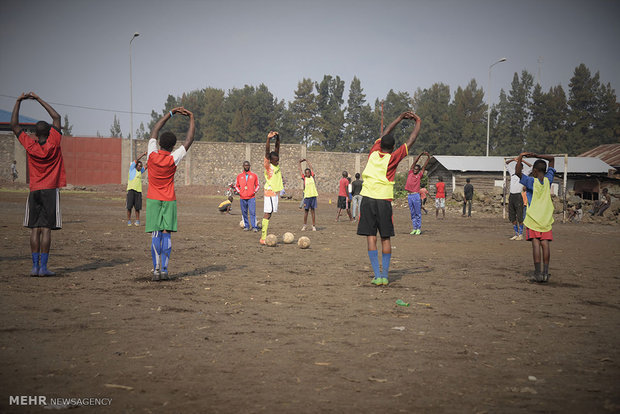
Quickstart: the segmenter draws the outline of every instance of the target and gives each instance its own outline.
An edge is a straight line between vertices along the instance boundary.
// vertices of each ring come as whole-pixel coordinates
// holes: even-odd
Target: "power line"
[[[66,104],[55,102],[49,101],[50,104],[68,107],[84,109],[92,110],[109,112],[116,113],[125,113],[130,114],[130,111],[122,110],[116,110],[110,109],[100,108],[85,106]],[[2,97],[17,99],[19,97],[1,94],[0,95]],[[150,115],[152,114],[148,113],[133,111],[134,114]]]

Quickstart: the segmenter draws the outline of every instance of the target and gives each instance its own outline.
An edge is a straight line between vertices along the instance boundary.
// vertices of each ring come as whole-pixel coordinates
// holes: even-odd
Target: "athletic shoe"
[[[388,282],[388,278],[381,278],[380,281],[381,281],[381,285],[385,285],[384,286],[388,285],[389,281]]]
[[[316,227],[314,226],[312,226],[312,231],[317,231]]]
[[[307,226],[305,224],[301,229],[301,231],[305,231]]]
[[[130,219],[127,223],[128,226],[131,226],[132,224]]]
[[[523,239],[523,238],[522,234],[520,234],[514,239],[518,241],[524,240]]]
[[[416,235],[416,231],[414,228],[410,233],[410,235]]]
[[[261,238],[259,241],[259,244],[263,245],[267,245],[266,244],[265,240]]]
[[[258,228],[254,228],[253,231],[253,232],[257,233],[255,232],[258,232]]]
[[[245,228],[244,226],[243,231],[248,231],[251,229],[247,228]]]
[[[134,223],[135,226],[139,226],[140,225],[140,221],[138,220],[137,219]]]
[[[418,228],[415,232],[416,235],[420,235],[421,234],[421,230],[419,229]]]
[[[549,273],[545,274],[542,274],[541,277],[542,280],[540,281],[543,283],[547,283],[549,279],[550,275]]]
[[[160,274],[159,270],[154,270],[153,273],[152,281],[160,281]]]
[[[518,235],[515,235],[511,237],[510,240],[516,240],[518,237]]]
[[[34,266],[34,264],[31,270],[30,275],[31,276],[38,276],[39,269],[38,266]]]
[[[160,280],[170,280],[169,275],[168,277],[168,273],[167,271],[164,271],[160,272]]]
[[[372,284],[376,286],[381,286],[383,284],[382,280],[384,279],[380,278],[376,278],[376,277],[371,281],[371,285]]]
[[[54,276],[57,274],[53,272],[52,272],[47,269],[43,268],[39,268],[38,275],[39,276],[43,277],[48,276]]]

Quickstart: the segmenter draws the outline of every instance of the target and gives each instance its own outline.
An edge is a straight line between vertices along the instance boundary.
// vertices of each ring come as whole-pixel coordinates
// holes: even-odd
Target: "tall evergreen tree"
[[[343,141],[345,145],[343,150],[354,152],[363,152],[367,151],[378,137],[378,126],[372,110],[370,106],[366,101],[366,97],[361,86],[360,80],[355,76],[350,85],[345,118],[345,127]]]
[[[421,130],[417,143],[419,143],[420,147],[432,154],[449,154],[450,126],[451,119],[450,100],[451,95],[449,86],[441,83],[436,83],[427,89],[418,89],[414,95],[413,101],[416,113],[422,118],[423,124],[423,130]]]
[[[322,81],[314,83],[317,93],[316,98],[319,117],[317,118],[318,134],[320,145],[324,150],[331,151],[342,151],[346,150],[346,146],[343,141],[344,115],[344,110],[342,106],[344,102],[343,95],[344,94],[345,82],[341,80],[339,76],[333,77],[329,75],[325,75]]]
[[[295,99],[290,103],[289,108],[292,123],[295,125],[294,134],[296,141],[309,147],[319,143],[318,134],[318,106],[316,96],[314,93],[314,83],[310,78],[305,78],[298,83],[298,87],[295,93]]]
[[[73,126],[69,123],[68,115],[66,113],[65,115],[63,124],[61,128],[62,135],[67,136],[72,136],[72,130]]]
[[[472,79],[465,89],[457,88],[451,108],[451,131],[448,135],[447,140],[443,141],[442,144],[448,144],[446,153],[453,155],[482,155],[486,153],[486,105],[483,100],[484,92],[478,88],[476,81]]]
[[[533,76],[524,69],[519,79],[519,75],[515,72],[509,93],[507,97],[503,91],[500,94],[500,103],[498,104],[499,114],[495,149],[498,155],[508,155],[520,153],[527,146],[526,134],[530,119],[530,114],[529,110],[530,106],[533,83]],[[502,100],[502,93],[503,93],[504,100]]]
[[[110,136],[113,137],[121,137],[122,139],[122,133],[120,125],[120,123],[117,118],[115,114],[114,117],[113,123],[110,129]]]

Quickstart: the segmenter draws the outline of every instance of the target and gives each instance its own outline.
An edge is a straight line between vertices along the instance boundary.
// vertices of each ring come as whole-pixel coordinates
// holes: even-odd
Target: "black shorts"
[[[391,201],[363,197],[361,203],[357,234],[365,236],[376,236],[378,229],[380,234],[381,238],[387,238],[395,236],[392,218],[392,206]]]
[[[524,219],[523,214],[523,199],[521,193],[515,194],[511,193],[509,196],[508,205],[509,217],[509,221],[513,224],[516,220],[518,223],[522,223]]]
[[[49,228],[53,230],[57,230],[62,228],[62,219],[60,210],[59,193],[59,189],[45,189],[41,190],[31,191],[27,201],[23,226],[30,228]]]
[[[128,211],[131,211],[133,207],[136,211],[140,211],[142,206],[142,193],[134,190],[128,190],[127,194],[126,203],[126,207]]]
[[[345,196],[338,196],[337,204],[337,208],[342,209],[347,209],[347,197]]]

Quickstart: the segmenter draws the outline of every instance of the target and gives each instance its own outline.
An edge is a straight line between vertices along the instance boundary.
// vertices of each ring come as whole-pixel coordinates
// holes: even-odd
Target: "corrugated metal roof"
[[[620,143],[616,144],[607,144],[601,145],[583,153],[578,156],[580,157],[596,157],[600,159],[610,165],[616,167],[620,166]]]
[[[504,157],[498,156],[492,156],[488,157],[482,156],[449,156],[435,155],[434,158],[448,170],[464,172],[470,171],[489,172],[499,172],[503,171],[505,161]],[[607,174],[612,167],[598,158],[594,157],[568,157],[568,173],[582,173]],[[555,162],[556,171],[561,174],[564,170],[564,157],[556,157]],[[526,159],[527,162],[533,163],[537,159]]]
[[[11,118],[12,112],[0,109],[0,123],[9,124]],[[24,116],[20,114],[19,119],[19,123],[22,124],[26,124],[31,123],[33,124],[38,122],[38,120],[30,117]]]

